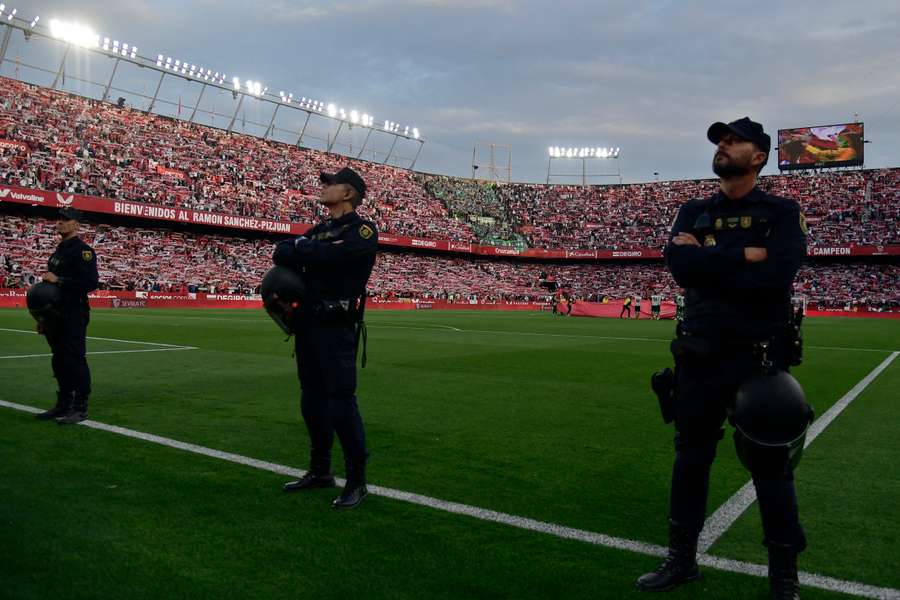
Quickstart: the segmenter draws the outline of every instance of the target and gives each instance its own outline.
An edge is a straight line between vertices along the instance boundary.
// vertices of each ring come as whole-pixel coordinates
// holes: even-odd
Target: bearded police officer
[[[677,339],[671,344],[676,365],[669,415],[663,419],[674,419],[676,430],[669,519],[669,554],[656,571],[640,576],[635,585],[645,591],[663,591],[700,577],[696,559],[698,537],[705,522],[710,469],[727,414],[735,422],[734,399],[742,397],[741,386],[766,368],[781,374],[768,380],[777,387],[783,379],[794,381],[786,372],[790,364],[799,364],[799,327],[792,322],[791,291],[793,280],[806,253],[805,223],[797,202],[767,194],[757,187],[757,175],[767,162],[772,143],[761,125],[745,117],[734,122],[713,124],[706,135],[716,146],[712,169],[720,177],[720,190],[710,198],[689,201],[680,208],[665,250],[666,263],[676,282],[685,289],[684,319],[677,327]],[[769,561],[770,587],[774,598],[799,598],[796,557],[807,545],[800,522],[792,469],[800,455],[785,446],[769,451],[760,444],[750,448],[737,423],[735,440],[742,462],[750,469],[759,502]],[[803,436],[811,416],[805,404],[800,407]],[[784,397],[804,403],[801,393],[788,389]],[[779,422],[778,415],[771,415],[769,422]]]
[[[57,401],[55,406],[49,410],[36,415],[36,419],[45,420],[55,419],[59,424],[74,424],[86,419],[91,385],[90,371],[86,359],[86,333],[89,317],[88,293],[98,288],[97,259],[93,249],[78,237],[78,223],[83,217],[79,210],[72,208],[64,208],[59,211],[56,229],[62,240],[48,260],[48,272],[43,275],[43,281],[58,286],[60,291],[56,315],[52,320],[38,323],[38,332],[45,336],[52,351],[52,369],[58,384]]]
[[[302,237],[282,242],[277,246],[273,259],[274,264],[301,271],[308,290],[294,319],[295,345],[301,389],[301,410],[310,438],[310,469],[301,479],[285,484],[283,490],[289,492],[335,486],[335,480],[331,472],[331,451],[335,433],[340,441],[345,460],[347,483],[342,493],[331,505],[338,509],[356,507],[367,495],[365,472],[368,455],[363,424],[356,398],[356,358],[360,334],[365,344],[365,330],[362,322],[367,282],[374,266],[377,246],[377,230],[373,223],[363,219],[355,212],[367,192],[362,178],[349,167],[334,174],[321,173],[320,179],[324,186],[320,201],[328,210],[329,218],[311,229]]]

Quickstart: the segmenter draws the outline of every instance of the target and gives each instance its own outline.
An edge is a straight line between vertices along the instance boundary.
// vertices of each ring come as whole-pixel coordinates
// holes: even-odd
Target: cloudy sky
[[[169,55],[267,85],[276,93],[280,90],[370,112],[379,124],[388,119],[418,127],[427,140],[416,168],[445,174],[470,175],[475,142],[511,145],[513,180],[540,181],[547,177],[547,146],[620,146],[620,166],[626,182],[687,178],[709,176],[712,149],[704,134],[709,123],[749,115],[773,132],[779,128],[852,121],[856,113],[866,124],[866,166],[900,165],[900,4],[897,0],[845,1],[618,0],[517,2],[509,0],[420,0],[317,3],[292,0],[166,2],[74,0],[37,0],[19,5],[20,15],[80,20],[102,34],[136,44],[143,56]],[[21,78],[47,76],[26,74],[28,61],[54,67],[62,53],[15,37],[7,55],[22,60]],[[74,55],[67,63],[67,90],[78,91],[77,78],[105,80],[111,66]],[[215,111],[219,116],[200,115],[197,120],[223,127],[233,110],[231,94],[209,92],[201,99],[200,110]],[[198,86],[167,80],[161,95],[187,115],[197,99]],[[123,88],[152,94],[157,78],[132,66],[116,74]],[[256,122],[267,125],[273,108],[249,101],[240,112],[236,129],[251,132]],[[281,112],[275,126],[299,129],[293,110]],[[322,122],[309,130],[325,139],[334,126]],[[347,139],[359,148],[365,133],[357,128]],[[387,140],[373,139],[370,146],[384,152]],[[398,149],[402,157],[416,152],[409,144]],[[141,99],[117,92],[138,107]],[[772,159],[765,172],[776,172]]]

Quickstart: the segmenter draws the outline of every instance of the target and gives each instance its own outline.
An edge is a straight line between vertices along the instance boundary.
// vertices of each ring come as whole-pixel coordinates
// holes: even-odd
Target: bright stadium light
[[[39,16],[35,16],[33,20],[31,21],[30,26],[33,29],[36,25],[40,19],[40,17]]]
[[[354,110],[351,110],[350,115],[350,119],[351,123],[356,124],[360,123],[359,122],[359,115],[358,111]]]
[[[234,77],[232,78],[233,88],[235,91],[239,91],[241,87],[240,85],[240,81],[238,77]]]
[[[331,103],[327,105],[327,112],[328,116],[333,117],[337,116],[337,108],[335,104]]]
[[[88,48],[95,48],[100,46],[100,37],[91,29],[76,22],[65,22],[54,19],[50,21],[50,31],[52,36],[73,45]],[[11,15],[15,15],[15,8]]]
[[[412,130],[412,132],[414,139],[419,139],[420,136],[419,131],[418,129],[414,127]]]
[[[12,21],[15,16],[17,12],[17,10],[18,9],[14,8],[13,9],[10,14],[9,14],[7,19],[8,21]]]

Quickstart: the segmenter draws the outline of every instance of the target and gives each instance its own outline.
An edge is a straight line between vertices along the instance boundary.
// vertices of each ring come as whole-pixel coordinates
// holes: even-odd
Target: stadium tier
[[[614,299],[640,293],[645,299],[656,293],[671,301],[679,289],[662,264],[616,263],[592,264],[547,264],[508,259],[465,258],[408,252],[384,252],[380,254],[368,288],[371,295],[384,300],[406,299],[468,301],[544,301],[549,293],[538,284],[544,272],[577,298],[597,301],[604,296]],[[81,236],[94,247],[99,257],[101,284],[103,289],[176,292],[206,292],[214,294],[249,294],[255,292],[263,274],[271,265],[273,240],[100,224],[85,224]],[[794,291],[818,308],[850,310],[862,308],[873,311],[900,309],[900,264],[856,263],[812,263],[801,270]],[[25,287],[45,270],[46,260],[58,241],[53,221],[5,214],[0,225],[0,280],[5,288]]]
[[[128,201],[243,218],[266,219],[291,230],[292,224],[313,224],[321,214],[312,199],[319,191],[318,173],[350,163],[368,181],[370,194],[360,212],[377,222],[386,244],[417,238],[428,248],[473,252],[473,243],[497,250],[493,254],[526,254],[567,258],[597,258],[600,251],[647,251],[643,256],[658,257],[677,206],[687,199],[707,195],[716,188],[714,179],[610,186],[557,186],[522,184],[496,184],[425,174],[232,133],[0,78],[0,184],[62,193],[67,202],[88,202],[82,196]],[[800,200],[809,224],[811,254],[900,254],[900,168],[763,177],[761,187]],[[109,208],[84,205],[79,208],[112,212],[138,210],[128,205],[111,203]],[[15,199],[8,189],[0,191],[9,200]],[[539,254],[548,248],[561,254]],[[167,214],[151,211],[152,219]]]

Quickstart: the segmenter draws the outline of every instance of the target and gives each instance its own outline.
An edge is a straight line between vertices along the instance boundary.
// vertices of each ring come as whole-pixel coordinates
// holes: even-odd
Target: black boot
[[[643,575],[634,583],[638,590],[645,591],[668,591],[683,583],[700,579],[701,577],[696,559],[697,542],[699,534],[696,530],[684,526],[670,520],[669,531],[669,549],[667,557],[655,571]]]
[[[332,503],[332,508],[337,509],[351,509],[356,507],[367,497],[368,491],[365,483],[352,483],[348,481],[347,484],[339,497],[334,499]]]
[[[72,404],[68,412],[64,415],[56,418],[56,422],[61,425],[76,424],[87,419],[88,396],[76,392],[73,396]]]
[[[316,473],[310,470],[298,480],[285,483],[282,488],[284,492],[290,492],[301,491],[320,488],[330,488],[335,486],[335,478],[329,473]]]
[[[348,461],[345,463],[347,472],[347,482],[340,496],[332,501],[332,508],[337,509],[349,509],[354,508],[360,504],[368,494],[365,475],[365,458],[353,461]]]
[[[768,572],[772,600],[799,600],[799,584],[797,564],[797,552],[790,546],[768,542],[769,567]]]
[[[51,420],[66,415],[70,411],[72,400],[72,392],[63,393],[58,391],[56,405],[51,409],[35,415],[35,418],[39,420]]]

